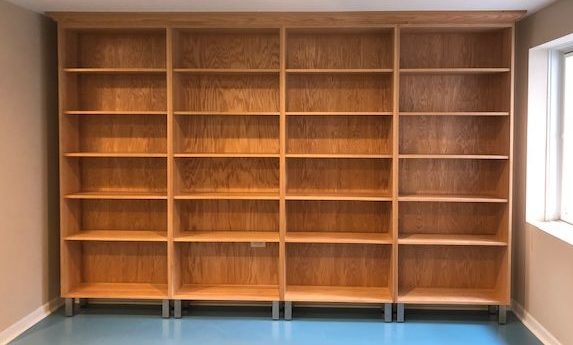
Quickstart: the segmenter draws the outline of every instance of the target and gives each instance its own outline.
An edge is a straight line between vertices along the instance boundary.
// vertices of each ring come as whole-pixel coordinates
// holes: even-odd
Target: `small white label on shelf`
[[[250,242],[251,249],[252,248],[262,248],[266,247],[266,242]]]

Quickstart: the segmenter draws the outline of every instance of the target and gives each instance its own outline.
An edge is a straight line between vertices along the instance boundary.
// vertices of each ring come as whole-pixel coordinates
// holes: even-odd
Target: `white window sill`
[[[539,221],[529,221],[530,224],[547,233],[550,235],[571,245],[573,245],[573,225],[562,221],[545,221],[547,222]]]

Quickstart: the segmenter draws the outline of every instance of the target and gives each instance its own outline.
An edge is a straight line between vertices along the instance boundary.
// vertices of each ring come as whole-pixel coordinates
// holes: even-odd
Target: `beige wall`
[[[58,262],[58,211],[57,122],[57,85],[55,25],[45,17],[0,0],[0,332],[52,299],[59,295]]]
[[[573,344],[573,246],[562,241],[530,225],[525,223],[526,154],[528,66],[528,49],[573,32],[573,0],[561,0],[518,23],[517,28],[515,121],[515,135],[514,232],[513,299],[527,310],[526,311],[563,344]]]

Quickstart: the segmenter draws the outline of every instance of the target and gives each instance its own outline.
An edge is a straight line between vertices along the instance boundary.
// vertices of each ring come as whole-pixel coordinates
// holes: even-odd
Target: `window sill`
[[[530,224],[547,233],[552,236],[569,244],[573,246],[573,225],[562,221],[549,221],[545,222],[541,221],[529,221]]]

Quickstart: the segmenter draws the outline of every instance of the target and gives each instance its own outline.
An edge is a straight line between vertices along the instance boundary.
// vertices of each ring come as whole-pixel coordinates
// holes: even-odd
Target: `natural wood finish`
[[[480,301],[474,296],[484,296],[479,291],[487,290],[492,292],[485,295],[490,297],[491,304],[504,304],[508,302],[505,297],[507,284],[504,273],[507,268],[507,253],[505,247],[475,246],[443,246],[401,245],[399,263],[399,303],[403,295],[410,297],[405,299],[409,303],[423,303],[427,302],[440,303],[441,297],[445,303],[461,303],[473,298],[477,299],[474,303]],[[416,289],[429,289],[420,291],[416,294]],[[493,299],[492,296],[500,296]]]
[[[279,242],[279,237],[278,232],[264,231],[187,231],[173,238],[175,242],[206,242],[210,243],[221,242],[230,242],[234,243],[247,242]]]
[[[353,13],[202,13],[56,14],[60,22],[59,37],[62,296],[69,297],[215,300],[379,303],[508,304],[510,287],[514,24],[522,12],[357,12]]]
[[[406,74],[400,76],[400,112],[407,112],[494,112],[509,111],[509,79],[507,73],[495,74],[452,74],[442,75],[422,74],[418,75]]]
[[[292,154],[361,154],[386,155],[391,154],[392,132],[392,122],[389,118],[373,116],[296,116],[287,120],[287,152],[292,158]]]
[[[279,160],[275,158],[243,158],[239,159],[231,158],[182,158],[176,160],[175,181],[175,188],[178,193],[254,192],[279,193]]]
[[[247,74],[240,75],[234,74],[177,74],[175,79],[176,83],[174,91],[175,105],[175,111],[202,111],[225,112],[273,112],[279,109],[279,83],[278,76],[266,74],[259,75]]]
[[[140,154],[147,153],[158,153],[167,154],[167,126],[166,117],[160,116],[124,115],[126,116],[99,115],[95,116],[78,116],[65,119],[63,125],[66,133],[75,134],[68,137],[67,145],[61,149],[67,153],[73,152],[84,153],[136,153]]]
[[[166,68],[166,42],[165,29],[143,30],[139,29],[95,30],[80,29],[67,31],[66,36],[66,50],[64,66],[72,68]]]
[[[400,154],[427,154],[462,155],[498,155],[507,157],[509,145],[509,120],[505,117],[479,117],[471,116],[467,117],[457,116],[418,116],[414,117],[406,117],[400,120]]]
[[[399,193],[404,196],[413,195],[456,195],[461,197],[468,196],[486,196],[498,198],[508,198],[508,166],[507,161],[497,160],[439,159],[400,159],[400,178]]]
[[[177,208],[178,222],[179,226],[176,230],[176,235],[182,235],[188,232],[230,231],[243,232],[274,232],[278,233],[279,227],[279,205],[277,201],[269,200],[193,200],[183,201],[177,203]]]
[[[108,299],[144,299],[156,300],[166,298],[168,294],[167,289],[167,284],[132,283],[81,283],[71,291],[65,294],[65,298],[85,298]]]
[[[392,244],[392,240],[388,233],[364,232],[363,233],[357,232],[328,232],[324,231],[316,232],[307,232],[298,231],[294,232],[288,232],[285,241],[288,243],[315,243],[338,244],[340,243],[345,244]]]
[[[495,239],[502,241],[507,240],[508,224],[508,209],[506,204],[500,203],[469,203],[447,202],[400,202],[399,231],[401,238],[420,235],[452,236],[452,238],[468,236],[491,236]]]
[[[253,248],[249,243],[178,243],[177,248],[180,256],[181,274],[181,281],[184,286],[188,284],[195,285],[227,285],[266,286],[271,285],[278,286],[278,244],[266,243],[264,247]]]
[[[388,288],[389,281],[390,259],[391,246],[364,244],[302,244],[288,243],[287,248],[287,292],[289,286],[308,286],[357,287]]]
[[[80,183],[80,190],[71,190],[67,192],[93,192],[116,193],[167,193],[167,175],[164,158],[101,158],[92,158],[68,159],[65,168],[73,170]]]
[[[142,231],[134,230],[85,230],[66,237],[65,239],[69,241],[118,241],[125,242],[129,241],[144,242],[167,242],[167,231],[152,231],[146,230]]]
[[[511,45],[508,34],[511,28],[465,28],[449,28],[438,28],[433,30],[413,28],[401,30],[400,63],[401,68],[509,68],[511,59],[509,46]]]
[[[290,158],[287,163],[287,172],[288,176],[287,189],[287,194],[310,193],[352,193],[368,193],[383,196],[391,195],[391,160],[385,159],[310,159]]]
[[[318,286],[303,286],[289,285],[286,290],[285,299],[289,301],[300,302],[321,302],[368,303],[391,303],[393,299],[388,288],[370,287],[364,287]]]
[[[392,106],[392,95],[391,78],[385,74],[337,74],[294,74],[288,76],[286,91],[286,108],[288,112],[343,112],[347,111],[370,112],[381,112],[390,111]]]
[[[212,116],[177,117],[176,126],[178,139],[176,147],[176,153],[192,152],[197,153],[226,153],[275,154],[279,154],[279,119],[275,117],[263,116]]]
[[[398,244],[419,245],[451,245],[466,246],[470,245],[479,246],[506,246],[507,243],[498,239],[495,235],[483,235],[479,234],[475,235],[453,234],[399,234]]]
[[[305,232],[326,232],[331,233],[336,232],[357,233],[390,234],[392,215],[391,217],[392,205],[388,202],[350,201],[303,201],[289,200],[286,205],[287,229],[289,235],[294,233]]]
[[[198,300],[217,301],[252,301],[257,302],[276,301],[280,298],[279,293],[278,286],[274,285],[218,285],[198,285],[186,284],[177,289],[174,297],[178,299]]]
[[[188,30],[178,30],[175,43],[174,59],[176,68],[247,69],[279,69],[279,31],[275,29],[264,30],[256,29],[190,29]]]
[[[438,304],[463,305],[487,305],[506,304],[505,299],[501,297],[498,291],[494,289],[460,289],[438,288],[414,288],[406,291],[401,291],[397,299],[398,303],[419,304],[429,304],[434,305]]]
[[[79,26],[114,27],[124,27],[128,18],[130,26],[143,27],[149,27],[169,25],[185,27],[228,28],[264,28],[285,26],[298,27],[316,27],[320,28],[331,27],[339,28],[374,27],[388,27],[392,24],[420,24],[445,25],[450,26],[455,24],[464,25],[472,24],[480,26],[501,26],[505,27],[523,17],[527,11],[401,11],[391,12],[357,11],[355,12],[208,12],[188,12],[166,13],[141,12],[137,13],[113,12],[100,13],[94,12],[49,12],[50,16],[69,27]]]
[[[87,74],[67,75],[66,80],[68,88],[66,110],[71,111],[116,111],[120,112],[135,111],[166,111],[166,83],[165,76],[154,74],[112,74]]]
[[[392,60],[392,29],[378,29],[366,30],[362,29],[352,30],[330,30],[288,29],[287,34],[286,64],[288,69],[362,69],[391,68]]]

